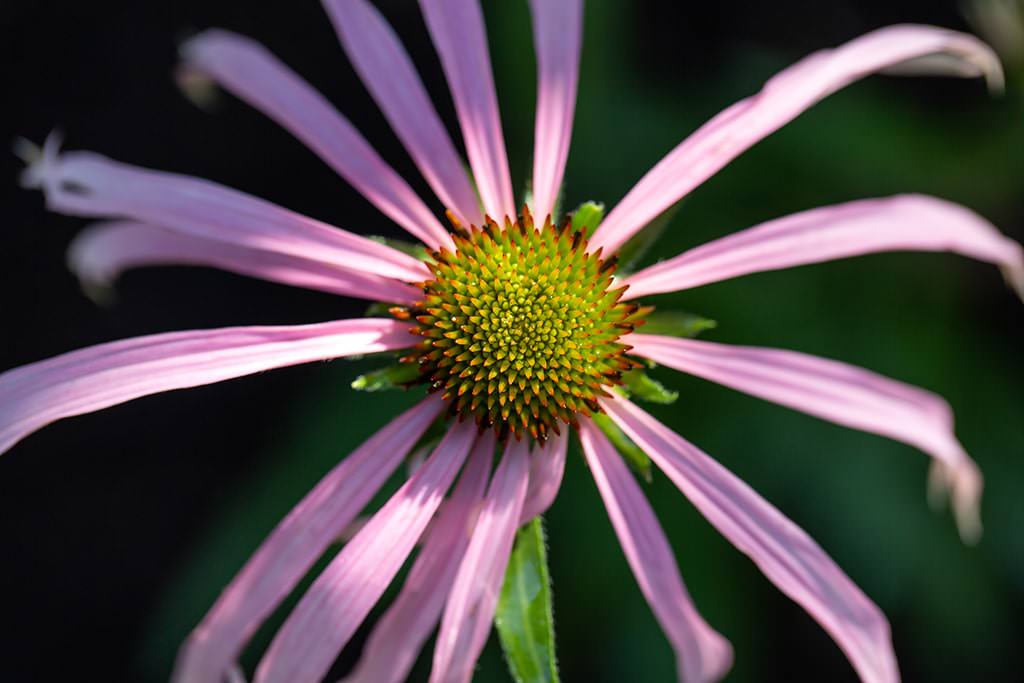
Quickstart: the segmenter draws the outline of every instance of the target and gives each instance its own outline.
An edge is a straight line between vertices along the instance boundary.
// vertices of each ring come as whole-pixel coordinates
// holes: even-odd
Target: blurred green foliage
[[[715,340],[796,349],[854,363],[944,394],[957,412],[959,436],[987,476],[984,540],[975,548],[961,546],[949,514],[930,511],[924,500],[927,457],[909,447],[825,423],[658,367],[649,373],[680,392],[678,402],[644,407],[727,465],[811,534],[888,614],[908,681],[1008,680],[1020,675],[1024,576],[1024,359],[1021,354],[1020,308],[993,268],[946,255],[893,254],[762,274],[644,301],[662,307],[705,312],[720,323],[704,335]],[[716,237],[788,213],[838,201],[912,191],[933,194],[972,206],[1016,238],[1024,239],[1024,100],[1016,80],[1004,98],[989,100],[982,83],[947,85],[965,101],[940,108],[910,94],[908,81],[876,77],[838,93],[762,143],[692,194],[645,259],[648,263]],[[326,365],[319,383],[280,421],[280,436],[224,496],[222,507],[183,564],[152,624],[141,665],[156,678],[166,677],[177,646],[270,529],[330,467],[419,394],[398,392],[358,393],[348,389],[352,379],[375,366],[369,360]],[[612,206],[646,170],[707,117],[756,89],[759,83],[801,55],[744,53],[707,69],[706,80],[680,88],[639,70],[628,2],[592,2],[587,7],[583,70],[563,207],[595,199]],[[560,666],[565,681],[672,681],[672,654],[625,563],[585,466],[571,450],[563,488],[547,518]],[[836,645],[706,524],[672,485],[656,472],[646,489],[674,547],[689,590],[708,621],[733,641],[737,660],[729,681],[783,680],[777,671],[834,670],[855,681]],[[524,58],[494,61],[515,179],[528,177],[533,123],[534,62]],[[528,44],[526,3],[488,3],[491,44]],[[496,638],[492,638],[479,667],[478,681],[508,681]],[[251,651],[259,652],[290,605],[285,605],[254,641]],[[419,661],[413,680],[425,680],[430,653]],[[795,625],[800,637],[779,633],[778,624]],[[802,650],[778,647],[800,641]]]

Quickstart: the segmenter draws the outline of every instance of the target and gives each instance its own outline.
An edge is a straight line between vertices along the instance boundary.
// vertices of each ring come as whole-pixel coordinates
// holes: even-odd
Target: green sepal
[[[693,314],[679,311],[670,311],[656,310],[646,316],[645,323],[637,331],[647,334],[652,334],[676,337],[691,338],[696,337],[704,331],[717,327],[717,321]]]
[[[551,585],[547,557],[546,542],[542,519],[539,515],[518,531],[506,571],[495,615],[495,623],[511,676],[516,683],[559,683],[559,678],[556,657]]]
[[[613,420],[603,413],[593,415],[593,421],[602,431],[626,462],[629,467],[647,483],[652,482],[652,462],[645,452],[630,439]]]
[[[365,317],[384,317],[391,318],[390,309],[396,306],[396,304],[392,304],[380,302],[372,302],[367,308],[364,314]]]
[[[661,213],[626,242],[618,251],[618,260],[620,272],[627,273],[635,269],[642,258],[654,243],[658,240],[681,206],[684,201],[679,201]]]
[[[380,244],[390,247],[422,261],[434,262],[428,249],[423,245],[383,236],[369,235],[369,239]]]
[[[605,208],[603,203],[593,201],[589,201],[582,204],[572,213],[571,226],[574,231],[578,231],[583,230],[586,237],[589,239],[597,228],[604,216]]]
[[[351,384],[352,389],[364,391],[379,391],[393,389],[406,388],[421,377],[418,366],[412,363],[399,363],[378,369],[357,377]]]
[[[652,378],[644,371],[640,369],[634,369],[623,373],[622,378],[626,388],[632,396],[644,401],[666,405],[674,403],[680,397],[678,392],[667,388],[658,381]]]

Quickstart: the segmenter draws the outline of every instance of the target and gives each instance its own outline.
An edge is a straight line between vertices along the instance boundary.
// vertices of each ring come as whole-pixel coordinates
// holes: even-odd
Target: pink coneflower
[[[116,219],[90,227],[71,247],[71,266],[88,284],[108,283],[129,267],[168,264],[207,265],[288,284],[389,303],[395,319],[370,318],[288,327],[247,327],[159,334],[84,349],[0,374],[0,452],[47,423],[154,393],[205,384],[287,365],[381,351],[397,351],[430,390],[420,403],[394,419],[338,465],[294,508],[244,566],[182,648],[174,678],[189,683],[240,679],[236,660],[253,633],[361,511],[437,419],[450,416],[446,434],[398,491],[346,543],[289,614],[253,673],[255,682],[320,681],[413,551],[422,544],[405,585],[374,630],[349,681],[401,681],[439,622],[431,681],[466,681],[487,638],[516,529],[549,507],[560,486],[570,431],[575,431],[630,566],[677,655],[679,679],[686,682],[718,681],[732,664],[730,644],[703,620],[686,591],[669,545],[637,482],[594,418],[605,415],[649,456],[716,528],[831,634],[865,682],[895,682],[899,676],[885,616],[807,535],[717,462],[655,420],[616,389],[622,374],[646,359],[851,427],[910,443],[934,457],[934,479],[949,490],[963,535],[977,535],[981,475],[954,435],[948,404],[929,393],[845,364],[788,351],[734,346],[635,332],[651,310],[631,300],[763,271],[885,250],[951,251],[1000,265],[1013,286],[1024,293],[1024,251],[970,210],[925,196],[899,196],[821,208],[775,220],[721,239],[627,276],[615,277],[615,252],[651,221],[752,145],[824,97],[866,74],[894,68],[985,78],[998,87],[1002,72],[990,49],[970,36],[927,26],[893,26],[810,56],[771,79],[759,93],[730,107],[682,142],[647,174],[589,236],[555,213],[571,134],[582,30],[582,0],[531,1],[539,80],[532,193],[528,210],[516,211],[480,8],[476,0],[421,0],[420,4],[450,87],[472,174],[470,179],[402,44],[366,0],[324,0],[348,57],[427,182],[450,213],[452,232],[328,102],[269,52],[247,38],[221,31],[206,31],[183,46],[183,78],[192,85],[211,80],[254,105],[305,142],[380,210],[428,247],[428,261],[209,181],[137,168],[87,152],[60,153],[52,138],[30,163],[24,182],[44,191],[49,208],[66,214]]]

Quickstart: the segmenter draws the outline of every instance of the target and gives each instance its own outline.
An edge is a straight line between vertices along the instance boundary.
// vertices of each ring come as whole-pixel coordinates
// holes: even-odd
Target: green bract
[[[500,431],[542,439],[551,431],[559,432],[558,422],[574,424],[577,413],[589,415],[599,411],[597,397],[607,395],[603,387],[619,382],[623,372],[634,366],[624,355],[628,347],[617,340],[636,326],[645,311],[636,304],[619,302],[625,288],[613,286],[614,259],[602,259],[600,250],[588,254],[584,232],[571,230],[566,222],[558,230],[548,223],[538,230],[526,209],[517,223],[507,220],[503,226],[489,220],[482,229],[465,230],[456,225],[455,252],[443,250],[432,255],[436,262],[427,264],[436,278],[424,284],[425,298],[408,314],[415,317],[423,341],[404,362],[417,362],[433,390],[442,391],[455,413],[474,417],[480,424],[493,426]]]

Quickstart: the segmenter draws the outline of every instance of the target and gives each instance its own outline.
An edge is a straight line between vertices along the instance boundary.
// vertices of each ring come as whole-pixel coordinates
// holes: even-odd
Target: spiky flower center
[[[525,433],[542,440],[552,431],[559,433],[559,423],[573,424],[577,413],[591,414],[600,410],[596,399],[631,366],[619,337],[638,325],[639,306],[619,302],[624,288],[613,286],[614,259],[602,260],[600,250],[589,254],[583,233],[571,230],[567,224],[557,229],[548,222],[538,230],[526,210],[517,222],[506,221],[504,227],[490,221],[481,229],[473,228],[455,235],[455,251],[439,251],[429,266],[435,278],[424,285],[425,296],[415,313],[422,342],[406,361],[419,363],[424,378],[451,403],[452,411],[520,437]]]

